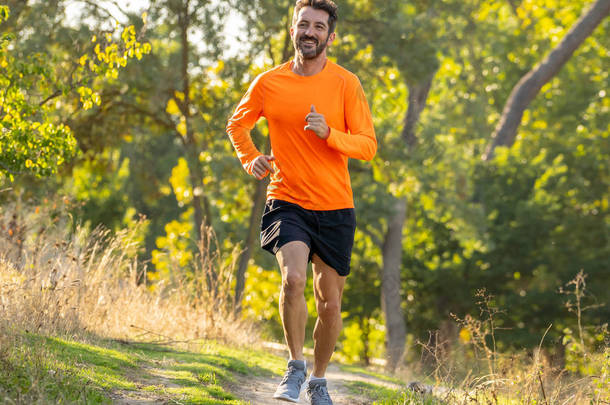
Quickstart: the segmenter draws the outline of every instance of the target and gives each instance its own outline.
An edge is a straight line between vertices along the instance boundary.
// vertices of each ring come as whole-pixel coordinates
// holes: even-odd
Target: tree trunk
[[[266,193],[266,189],[270,179],[267,176],[265,179],[258,181],[255,190],[253,197],[254,203],[251,210],[248,231],[246,238],[244,249],[240,257],[236,276],[236,280],[234,300],[234,307],[236,315],[241,313],[242,307],[241,303],[243,293],[245,286],[245,275],[249,261],[251,257],[257,237],[260,225],[260,219],[264,208]]]
[[[543,86],[560,71],[563,66],[570,58],[574,52],[610,12],[610,0],[597,0],[589,10],[581,16],[558,45],[548,55],[542,62],[525,75],[521,79],[513,89],[506,104],[501,118],[492,136],[492,141],[482,158],[487,161],[493,159],[495,148],[499,146],[511,146],[514,142],[518,128],[521,122],[524,111]]]
[[[389,224],[382,247],[383,255],[382,286],[382,309],[386,322],[386,347],[387,369],[393,372],[402,360],[404,353],[406,337],[406,326],[401,305],[401,273],[403,228],[406,217],[407,203],[405,198],[396,200],[393,214],[389,220]],[[421,113],[424,109],[435,72],[434,72],[421,82],[412,84],[407,83],[409,91],[407,112],[405,116],[404,125],[401,135],[406,144],[407,148],[414,148],[417,143],[416,129]]]
[[[360,319],[360,323],[362,332],[363,348],[363,356],[362,360],[365,366],[370,366],[370,359],[369,355],[370,347],[369,341],[370,339],[370,319],[366,316],[362,315]]]
[[[194,143],[192,134],[189,138],[187,134],[187,139],[184,144],[187,163],[189,170],[189,180],[191,184],[193,192],[192,205],[194,209],[194,224],[196,231],[197,241],[201,240],[202,236],[202,227],[208,227],[211,223],[211,217],[209,203],[202,190],[203,185],[202,168],[199,158],[196,144]]]
[[[396,200],[393,214],[389,220],[389,224],[382,247],[383,253],[382,287],[382,309],[386,322],[386,349],[387,369],[393,372],[402,360],[404,353],[406,337],[406,325],[401,305],[401,273],[403,228],[406,217],[407,203],[405,198]],[[404,125],[401,135],[406,144],[407,148],[413,148],[417,145],[416,127],[425,105],[435,72],[434,72],[421,82],[412,84],[407,83],[409,91],[407,112],[405,116]]]
[[[403,312],[401,306],[401,272],[403,227],[406,217],[406,199],[396,199],[393,214],[389,221],[388,228],[382,249],[383,255],[382,286],[381,302],[386,324],[386,347],[387,369],[393,372],[402,360],[404,353],[406,334],[406,329]]]
[[[185,150],[185,155],[189,169],[189,178],[193,193],[192,204],[194,211],[194,225],[198,242],[202,239],[202,227],[210,225],[211,217],[209,203],[202,190],[203,185],[202,170],[201,164],[199,160],[199,152],[197,146],[191,121],[190,111],[191,107],[190,92],[190,78],[188,70],[189,58],[189,47],[188,30],[190,26],[189,0],[186,0],[179,16],[179,22],[181,33],[181,45],[182,49],[181,58],[181,73],[183,85],[184,100],[178,102],[183,116],[185,120],[186,133],[184,137],[183,143]]]
[[[292,39],[290,35],[290,30],[289,23],[286,28],[283,47],[282,53],[281,60],[282,63],[287,61],[291,58],[293,50],[292,43]]]
[[[404,126],[401,135],[408,147],[414,147],[417,142],[415,131],[420,115],[424,108],[434,75],[434,72],[421,82],[411,84],[407,83],[409,92],[408,99],[408,109],[405,117]]]

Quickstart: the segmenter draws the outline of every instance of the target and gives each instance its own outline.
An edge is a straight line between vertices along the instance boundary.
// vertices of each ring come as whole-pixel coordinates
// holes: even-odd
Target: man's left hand
[[[308,124],[304,129],[313,131],[318,137],[324,140],[328,138],[330,134],[330,129],[326,122],[325,117],[321,114],[317,112],[314,105],[312,103],[311,107],[311,111],[305,118]]]

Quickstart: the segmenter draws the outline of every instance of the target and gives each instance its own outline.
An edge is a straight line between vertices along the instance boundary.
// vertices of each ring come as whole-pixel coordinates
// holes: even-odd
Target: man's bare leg
[[[285,335],[285,339],[289,349],[291,360],[304,360],[303,352],[303,348],[305,337],[305,330],[307,319],[307,308],[304,294],[306,283],[306,275],[309,252],[309,248],[304,242],[298,241],[286,243],[277,253],[276,257],[278,261],[282,276],[282,285],[280,295],[279,307]]]
[[[315,253],[312,260],[313,266],[313,277],[314,292],[318,316],[314,330],[314,359],[313,376],[319,378],[324,377],[328,364],[335,348],[335,345],[342,328],[341,309],[341,300],[346,277],[341,276],[332,268],[323,262]]]

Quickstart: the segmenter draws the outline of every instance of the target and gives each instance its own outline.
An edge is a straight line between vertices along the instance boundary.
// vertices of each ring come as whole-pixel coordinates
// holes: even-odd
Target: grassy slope
[[[43,403],[76,403],[99,404],[111,403],[127,397],[172,402],[206,404],[243,404],[229,391],[239,375],[273,376],[279,373],[284,364],[283,359],[254,351],[230,348],[211,342],[199,342],[191,345],[191,350],[152,344],[126,343],[104,340],[92,340],[87,343],[69,339],[51,338],[27,333],[15,337],[13,349],[4,347],[0,355],[0,402]]]
[[[30,333],[21,333],[11,336],[10,345],[4,340],[4,347],[0,351],[0,403],[64,403],[97,404],[118,403],[122,400],[143,400],[167,403],[202,404],[247,404],[230,392],[243,376],[276,377],[282,373],[286,362],[283,358],[254,350],[231,348],[212,341],[198,341],[185,345],[163,345],[121,342],[92,338],[85,341],[66,338],[47,337]],[[396,393],[388,389],[370,384],[355,384],[349,387],[356,393],[383,404],[394,398],[399,398]]]

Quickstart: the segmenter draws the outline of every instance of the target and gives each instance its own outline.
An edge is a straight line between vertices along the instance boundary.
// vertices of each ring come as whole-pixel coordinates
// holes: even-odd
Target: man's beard
[[[324,42],[319,43],[317,39],[313,37],[305,36],[300,37],[297,42],[295,41],[294,45],[300,55],[302,55],[304,59],[313,59],[320,55],[323,52],[327,45],[328,40],[330,33]],[[302,42],[305,40],[311,40],[315,42],[315,47],[311,48],[304,48]]]

